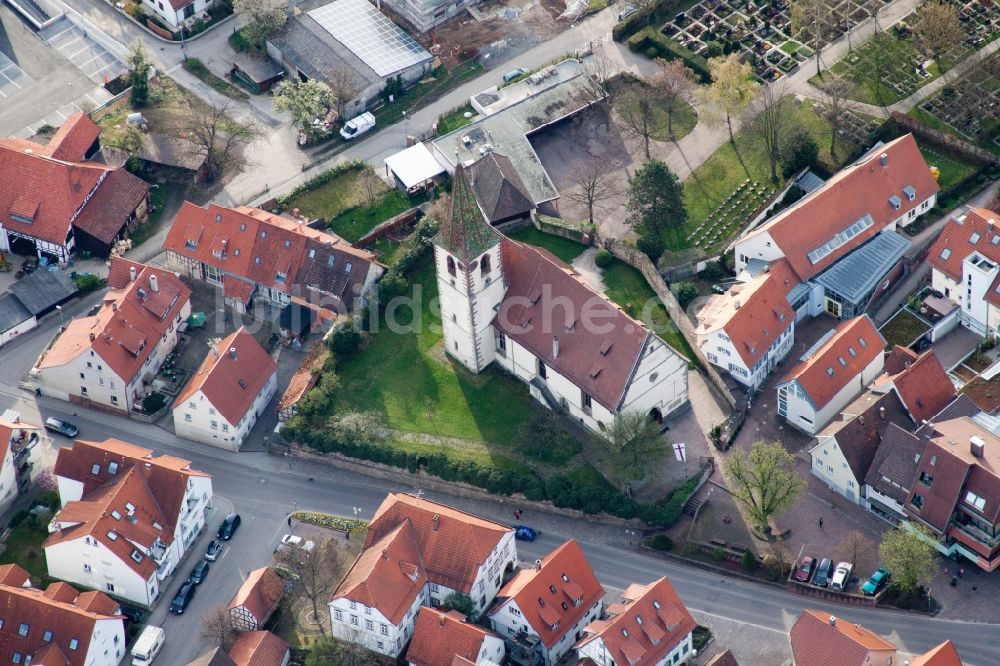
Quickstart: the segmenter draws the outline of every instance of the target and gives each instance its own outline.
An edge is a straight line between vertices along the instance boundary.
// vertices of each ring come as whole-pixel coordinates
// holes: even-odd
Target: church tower
[[[491,323],[505,294],[506,286],[501,258],[501,236],[484,218],[474,195],[467,170],[461,163],[456,168],[453,178],[451,207],[447,219],[441,221],[440,233],[434,239],[435,264],[444,337],[447,352],[474,373],[478,373],[494,360],[496,344]]]

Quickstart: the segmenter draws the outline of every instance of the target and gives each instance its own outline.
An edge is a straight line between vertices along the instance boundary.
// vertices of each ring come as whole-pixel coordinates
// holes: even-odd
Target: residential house
[[[711,296],[698,313],[696,331],[697,341],[708,361],[751,390],[757,389],[777,364],[783,360],[792,347],[794,340],[795,313],[788,299],[789,293],[798,283],[787,260],[779,259],[755,277],[733,285],[723,294]]]
[[[233,209],[210,204],[206,209],[185,201],[164,242],[168,266],[198,280],[203,280],[223,290],[226,305],[242,313],[254,308],[255,298],[280,307],[288,306],[293,300],[301,305],[339,313],[353,313],[384,270],[370,252],[354,248],[340,238],[315,230],[298,220],[292,220],[257,209],[244,207]]]
[[[455,657],[461,657],[478,666],[497,666],[504,661],[505,651],[503,639],[493,632],[466,621],[466,617],[456,611],[443,611],[421,606],[418,613],[410,645],[406,653],[406,660],[409,666],[452,666]]]
[[[267,407],[276,392],[277,364],[244,326],[221,340],[214,341],[205,360],[175,400],[172,409],[175,432],[178,436],[235,451],[239,450],[243,442]]]
[[[808,297],[792,306],[797,310],[806,307],[812,317],[825,311],[839,318],[849,319],[867,311],[902,273],[901,260],[909,242],[894,232],[898,228],[906,226],[933,207],[939,188],[912,135],[908,134],[886,144],[876,146],[856,161],[833,176],[830,180],[737,241],[735,247],[737,273],[782,258],[787,259],[799,281],[809,286]]]
[[[818,341],[799,359],[799,363],[777,384],[778,414],[791,425],[811,435],[815,435],[883,371],[885,341],[869,317],[864,315],[854,319],[841,322]]]
[[[269,631],[258,630],[239,634],[228,653],[235,666],[287,666],[291,657],[288,643],[280,637]]]
[[[205,516],[212,504],[212,481],[209,475],[191,468],[189,461],[165,455],[154,456],[151,450],[115,439],[102,442],[76,441],[71,447],[59,449],[54,469],[62,506],[49,525],[49,536],[43,545],[49,576],[95,589],[143,606],[150,606],[160,597],[162,580],[172,574],[205,525]]]
[[[35,468],[41,461],[42,452],[47,444],[51,444],[51,439],[43,435],[42,428],[21,421],[19,413],[10,409],[0,414],[0,508],[6,508],[17,498],[29,490],[32,479],[36,475]]]
[[[892,423],[882,431],[882,436],[865,478],[864,503],[872,513],[894,524],[906,519],[904,505],[916,480],[920,461],[923,456],[929,440],[933,434],[933,423],[967,416],[981,418],[979,410],[968,396],[960,395],[914,433]]]
[[[149,185],[123,168],[110,166],[88,159],[96,152],[100,130],[84,113],[71,115],[46,146],[19,138],[0,139],[0,251],[30,254],[65,265],[74,251],[86,251],[99,256],[107,256],[116,241],[127,237],[135,226],[146,217]]]
[[[824,612],[806,609],[802,612],[790,631],[790,640],[794,666],[892,666],[897,663],[897,646],[860,625],[846,621]]]
[[[509,655],[512,663],[530,666],[556,664],[584,634],[584,630],[600,616],[604,589],[596,578],[579,545],[575,540],[570,540],[536,562],[533,567],[521,570],[500,590],[497,601],[488,616],[493,629],[507,640]]]
[[[479,0],[386,0],[386,5],[399,15],[421,33],[429,31],[438,26],[463,13],[468,7],[478,4]]]
[[[912,421],[916,424],[922,424],[946,407],[956,397],[956,388],[934,352],[930,350],[918,356],[909,349],[897,346],[886,357],[886,373],[872,384],[872,390],[879,393],[893,390],[900,399]],[[890,356],[902,360],[902,368],[898,367],[898,362],[894,362],[890,369],[889,362]]]
[[[885,431],[892,423],[905,431],[913,426],[896,394],[891,392],[880,394],[867,391],[844,408],[840,418],[827,425],[818,435],[809,452],[811,459],[811,472],[833,490],[854,503],[865,504],[864,483]]]
[[[575,645],[580,658],[588,658],[599,666],[669,666],[686,662],[694,656],[693,643],[693,631],[697,624],[665,576],[646,585],[632,584],[623,593],[619,601],[608,606],[605,612],[607,617],[595,621],[585,628],[585,636]]]
[[[362,552],[329,601],[333,635],[391,657],[399,656],[412,635],[417,613],[421,605],[437,606],[452,593],[466,594],[473,599],[475,613],[481,613],[498,593],[504,573],[513,570],[516,557],[513,529],[431,501],[401,493],[388,495],[370,522]]]
[[[927,261],[932,268],[931,287],[961,307],[960,321],[966,327],[983,336],[995,336],[1000,322],[1000,229],[1000,215],[987,209],[970,207],[966,213],[948,221],[927,254]]]
[[[494,362],[529,385],[529,394],[554,411],[564,413],[595,431],[603,431],[618,413],[635,409],[661,422],[687,405],[687,361],[655,334],[588,287],[574,271],[546,251],[510,239],[500,234],[486,221],[472,191],[465,167],[459,164],[454,173],[451,209],[433,243],[446,352],[475,374]]]
[[[293,78],[301,80],[318,80],[352,92],[350,98],[339,101],[337,111],[348,119],[361,113],[382,99],[383,90],[390,85],[398,85],[397,94],[426,77],[431,72],[434,56],[374,5],[366,0],[335,0],[294,13],[281,29],[267,38],[266,53]],[[350,85],[343,85],[345,78]]]
[[[9,292],[0,296],[0,347],[22,334],[36,327],[39,319],[50,313],[75,298],[79,291],[74,282],[65,271],[38,270],[12,283],[9,288]]]
[[[280,602],[284,591],[284,582],[278,574],[268,567],[263,567],[250,572],[242,585],[228,605],[228,609],[233,627],[237,630],[243,632],[255,631],[263,627]]]
[[[904,507],[908,519],[924,526],[935,536],[937,549],[948,557],[964,557],[986,571],[992,571],[1000,565],[1000,458],[1000,439],[997,419],[986,415],[984,419],[978,415],[934,422],[930,427],[933,432],[918,466],[917,475]]]
[[[142,7],[145,12],[154,16],[162,22],[171,32],[180,32],[184,27],[189,31],[194,27],[194,20],[207,20],[207,11],[213,4],[215,0],[142,0]],[[188,37],[193,35],[189,32]]]
[[[80,592],[64,582],[53,582],[44,591],[31,586],[28,573],[17,565],[8,564],[0,567],[0,605],[3,609],[4,622],[0,623],[0,658],[4,663],[70,666],[116,666],[127,652],[123,617],[119,613],[118,603],[100,592]]]
[[[910,660],[910,666],[962,666],[962,662],[954,645],[950,639],[929,650],[929,651]]]
[[[154,378],[162,362],[175,346],[180,334],[178,327],[190,314],[190,291],[173,272],[117,257],[111,260],[108,282],[109,288],[95,314],[73,318],[41,354],[30,374],[37,387],[43,394],[87,407],[93,407],[119,413],[128,413],[145,398],[145,384]]]

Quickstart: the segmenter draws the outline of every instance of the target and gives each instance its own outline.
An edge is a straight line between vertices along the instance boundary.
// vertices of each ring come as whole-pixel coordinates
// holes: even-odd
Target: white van
[[[340,132],[343,139],[349,141],[366,132],[376,126],[376,120],[373,114],[369,112],[365,112],[351,119],[344,124]]]
[[[131,652],[133,666],[146,666],[152,662],[162,648],[165,638],[165,633],[163,629],[152,625],[146,626],[134,645]]]

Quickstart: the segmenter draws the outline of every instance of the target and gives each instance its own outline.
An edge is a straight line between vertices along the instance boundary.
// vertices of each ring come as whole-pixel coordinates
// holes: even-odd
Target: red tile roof
[[[412,666],[451,666],[455,657],[460,656],[476,664],[486,636],[501,639],[497,634],[476,625],[468,623],[463,615],[455,610],[447,612],[426,607],[420,608],[416,618],[412,639],[406,655],[406,661]],[[496,655],[489,655],[497,661]]]
[[[593,623],[585,629],[586,635],[577,645],[578,649],[595,640],[602,640],[607,651],[616,664],[636,666],[652,666],[658,663],[693,631],[697,624],[682,602],[668,579],[663,577],[646,585],[632,584],[622,595],[621,600],[607,608],[608,619]]]
[[[149,184],[124,169],[120,168],[108,172],[103,182],[74,221],[74,226],[105,244],[110,246],[139,206],[146,200],[149,190]]]
[[[503,237],[501,243],[503,270],[509,286],[493,323],[508,336],[537,356],[550,368],[567,378],[612,412],[617,410],[637,364],[652,335],[641,323],[633,319],[585,284],[571,268],[546,251]],[[553,337],[559,338],[559,358],[553,355]]]
[[[88,115],[81,112],[73,114],[67,118],[45,147],[46,154],[58,160],[70,162],[80,162],[84,160],[86,151],[91,147],[100,135],[100,128]]]
[[[210,350],[203,363],[173,403],[175,409],[181,406],[199,390],[218,412],[232,425],[239,424],[276,370],[277,364],[245,327],[241,327],[220,342],[216,351]]]
[[[253,631],[239,634],[229,652],[229,656],[237,666],[281,666],[289,649],[288,642],[269,631]]]
[[[5,663],[13,663],[13,652],[19,652],[24,657],[30,654],[36,655],[32,660],[33,665],[44,662],[47,666],[67,664],[71,666],[83,666],[96,623],[103,620],[121,620],[120,616],[89,611],[76,604],[60,583],[55,593],[38,589],[0,584],[0,610],[5,620],[0,629],[0,659]],[[22,623],[27,625],[27,635],[21,637],[20,630]],[[59,651],[40,654],[48,646],[55,648]],[[76,640],[75,649],[69,649],[72,640]],[[50,641],[45,640],[46,632],[51,632]],[[116,610],[118,604],[111,602]]]
[[[0,566],[0,585],[20,587],[30,586],[30,575],[22,568],[15,564],[5,564]]]
[[[844,168],[818,189],[741,240],[767,232],[790,262],[796,274],[803,280],[813,277],[852,250],[858,247],[940,189],[912,135],[908,134],[871,151],[855,163]],[[807,255],[859,220],[867,214],[872,215],[873,225],[851,238],[814,264]],[[904,190],[908,185],[916,190],[914,200],[910,202]],[[901,208],[895,210],[888,200],[893,196],[900,198]],[[881,166],[879,157],[884,154],[888,159],[886,166]]]
[[[246,579],[227,606],[230,610],[242,607],[249,611],[257,622],[258,626],[263,626],[277,606],[284,592],[284,582],[271,568],[263,567],[250,572]]]
[[[918,358],[918,354],[906,347],[898,345],[894,345],[887,354],[885,360],[885,372],[889,375],[894,375],[903,371]]]
[[[925,653],[910,660],[910,666],[962,666],[961,660],[954,645],[951,640],[947,640]]]
[[[861,626],[819,611],[804,610],[790,631],[790,636],[793,658],[796,666],[864,666],[870,653],[895,655],[897,649],[895,645]]]
[[[164,249],[224,270],[223,285],[228,294],[240,300],[250,297],[245,284],[227,285],[236,276],[283,292],[305,296],[315,289],[325,293],[328,307],[335,310],[340,302],[349,310],[362,289],[371,264],[375,259],[374,254],[351,246],[338,237],[313,229],[304,224],[257,209],[244,207],[233,209],[210,204],[206,209],[185,201],[164,242]],[[283,273],[286,277],[279,279],[278,273]]]
[[[166,270],[114,257],[109,274],[109,290],[97,315],[74,318],[40,359],[37,367],[44,372],[45,368],[62,366],[91,349],[122,379],[128,382],[142,370],[146,359],[169,328],[176,325],[176,319],[184,305],[189,301],[191,292],[175,274]],[[137,267],[136,281],[122,282],[122,276],[129,276],[128,267]],[[155,278],[158,290],[151,287]]]
[[[704,666],[740,666],[739,662],[729,649],[726,649],[725,651],[717,655],[708,661]]]
[[[724,294],[712,296],[699,313],[696,334],[701,337],[722,329],[729,338],[747,368],[752,368],[784,331],[793,325],[795,314],[787,299],[787,293],[800,282],[794,275],[787,260],[781,259],[772,263],[768,271],[747,282],[734,285]],[[711,353],[715,353],[714,349],[705,349]]]
[[[532,627],[547,647],[552,648],[604,595],[604,589],[596,578],[579,545],[575,540],[569,540],[541,559],[541,564],[529,569],[520,570],[498,593],[499,598],[514,601],[521,611],[524,621]],[[492,610],[491,615],[505,611],[507,602],[501,602]]]
[[[996,263],[1000,263],[1000,215],[984,208],[970,208],[962,220],[953,218],[946,223],[940,234],[928,252],[927,261],[933,268],[943,273],[954,281],[961,282],[963,261],[976,250],[986,258]]]
[[[399,624],[420,593],[427,580],[417,544],[415,532],[410,522],[405,520],[378,540],[366,546],[331,596],[331,600],[344,598],[376,609],[394,625]]]
[[[421,560],[429,581],[466,593],[471,593],[479,567],[488,560],[489,556],[506,535],[513,532],[512,528],[463,512],[448,506],[402,493],[389,494],[375,513],[369,526],[364,547],[368,548],[408,520],[412,526]]]
[[[297,404],[318,382],[320,375],[319,371],[327,359],[327,353],[324,345],[313,345],[300,366],[292,376],[279,402],[278,409],[280,411],[287,409]]]
[[[933,350],[929,350],[923,354],[905,369],[891,377],[895,389],[906,408],[918,423],[922,423],[941,411],[956,395],[956,389]]]
[[[87,496],[133,467],[141,470],[161,512],[172,532],[180,512],[190,477],[209,477],[206,473],[190,468],[190,461],[166,455],[154,456],[152,450],[114,439],[108,439],[102,442],[76,440],[72,446],[59,449],[53,471],[55,475],[83,482],[83,497]],[[111,473],[112,463],[118,466],[116,473]]]
[[[884,353],[885,341],[867,314],[839,323],[830,338],[806,360],[799,363],[779,382],[778,386],[795,380],[807,394],[817,410],[821,410],[840,390],[856,379],[867,366]]]

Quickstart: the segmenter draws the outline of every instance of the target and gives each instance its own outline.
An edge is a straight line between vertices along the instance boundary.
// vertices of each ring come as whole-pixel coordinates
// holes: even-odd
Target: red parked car
[[[811,557],[804,557],[792,577],[797,581],[805,583],[808,583],[816,566],[816,560]]]

